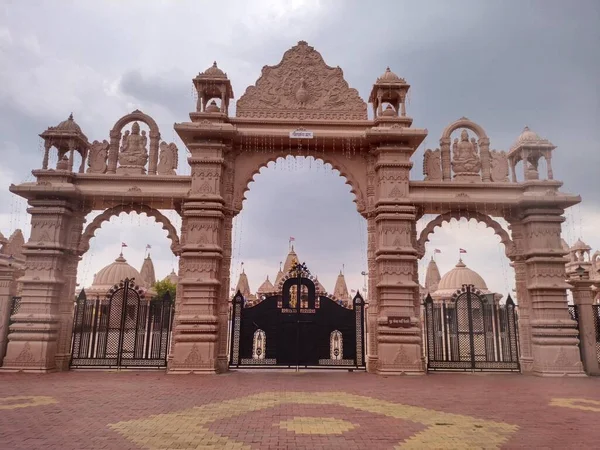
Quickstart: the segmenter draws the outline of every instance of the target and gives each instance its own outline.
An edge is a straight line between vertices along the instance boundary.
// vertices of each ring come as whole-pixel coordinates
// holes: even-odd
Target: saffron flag
[[[436,253],[441,253],[441,250],[440,249],[436,249],[435,248],[434,253],[438,254]]]
[[[127,247],[128,245],[126,243],[122,242],[121,245],[121,247]]]
[[[290,243],[291,241],[295,241],[295,237],[290,237],[289,239]]]
[[[464,249],[460,248],[459,251],[459,253],[464,254],[462,253],[466,253],[468,252]]]
[[[146,245],[146,249],[151,249],[151,245],[147,244],[149,245]]]

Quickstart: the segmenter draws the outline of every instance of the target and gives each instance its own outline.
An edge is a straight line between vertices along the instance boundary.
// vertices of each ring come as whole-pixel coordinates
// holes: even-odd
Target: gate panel
[[[517,317],[514,303],[509,296],[505,305],[498,305],[488,302],[487,298],[481,294],[471,286],[465,286],[454,295],[451,303],[435,303],[429,295],[424,304],[428,370],[470,370],[493,371],[519,371],[517,324]]]
[[[77,368],[94,367],[120,368],[165,367],[172,321],[172,302],[168,294],[161,300],[146,301],[132,280],[126,279],[111,290],[104,299],[88,299],[83,290],[78,297],[74,320],[71,367]]]
[[[353,302],[352,308],[347,308],[324,296],[316,297],[314,282],[306,276],[307,271],[304,267],[300,275],[287,279],[284,283],[281,295],[269,297],[252,307],[245,307],[243,297],[239,291],[233,301],[232,333],[230,357],[230,366],[238,368],[249,367],[294,367],[315,368],[326,367],[365,368],[364,345],[364,300],[357,294]]]

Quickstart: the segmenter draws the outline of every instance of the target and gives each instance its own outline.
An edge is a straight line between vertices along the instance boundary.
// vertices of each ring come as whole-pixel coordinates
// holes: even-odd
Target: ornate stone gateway
[[[76,368],[102,367],[107,368],[157,368],[166,367],[167,357],[171,330],[173,305],[169,293],[165,294],[164,299],[148,301],[136,287],[133,279],[126,279],[108,293],[105,298],[87,299],[83,290],[78,298],[75,313],[71,367]]]
[[[463,286],[462,290],[457,291],[449,304],[443,303],[435,303],[429,294],[425,302],[425,316],[427,369],[431,371],[440,370],[515,371],[520,369],[518,351],[517,317],[514,303],[509,295],[505,305],[498,305],[493,302],[488,302],[486,298],[472,286]]]
[[[353,300],[352,310],[343,306],[333,300],[317,293],[315,284],[306,267],[303,263],[293,267],[289,277],[283,281],[281,295],[272,296],[264,299],[255,306],[246,308],[243,297],[238,291],[233,302],[232,333],[230,357],[230,367],[240,368],[249,367],[284,367],[365,369],[364,341],[364,301],[358,293]]]
[[[509,150],[494,150],[483,127],[462,116],[444,129],[437,149],[426,149],[423,164],[424,179],[411,179],[413,156],[429,132],[424,128],[415,128],[406,110],[407,81],[388,69],[376,79],[368,99],[372,115],[357,90],[349,87],[341,68],[328,66],[317,50],[302,41],[284,53],[279,64],[263,67],[260,77],[237,101],[235,117],[230,115],[230,102],[234,96],[230,78],[215,64],[192,79],[198,99],[189,119],[173,126],[188,151],[189,176],[178,175],[177,149],[173,143],[162,142],[157,124],[149,115],[137,110],[117,120],[106,137],[90,142],[72,117],[40,134],[45,144],[41,168],[32,171],[36,181],[11,186],[10,191],[29,200],[32,233],[23,251],[26,260],[20,311],[13,315],[2,370],[41,372],[69,369],[73,306],[78,264],[96,230],[112,216],[124,211],[143,212],[155,218],[167,232],[173,254],[180,256],[173,343],[168,358],[169,373],[216,373],[228,370],[228,329],[233,218],[242,210],[245,193],[255,174],[268,163],[289,155],[319,158],[340,172],[350,186],[360,215],[367,221],[369,290],[367,370],[381,374],[425,374],[417,263],[424,255],[430,232],[444,221],[463,217],[483,222],[497,233],[515,270],[519,312],[521,370],[540,375],[584,375],[578,349],[578,334],[574,321],[569,320],[566,298],[565,250],[561,246],[561,225],[565,209],[582,201],[579,196],[561,192],[562,182],[555,180],[551,160],[555,145],[526,128]],[[160,211],[171,209],[182,216],[182,229],[178,231]],[[416,221],[429,214],[437,216],[418,235]],[[103,212],[86,226],[86,216],[93,211]],[[56,164],[51,168],[50,150],[55,148]],[[502,218],[510,225],[507,231],[495,218]],[[404,327],[397,327],[395,318],[400,318]]]

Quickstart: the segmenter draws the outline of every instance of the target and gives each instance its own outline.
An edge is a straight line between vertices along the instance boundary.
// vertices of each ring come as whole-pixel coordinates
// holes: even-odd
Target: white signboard
[[[313,132],[300,129],[292,131],[289,134],[289,138],[294,139],[313,139]]]

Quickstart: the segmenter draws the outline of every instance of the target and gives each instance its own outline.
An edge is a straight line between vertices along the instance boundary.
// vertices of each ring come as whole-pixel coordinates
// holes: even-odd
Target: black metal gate
[[[352,308],[348,308],[327,297],[317,295],[315,284],[306,267],[303,263],[292,268],[293,275],[284,282],[281,294],[265,298],[255,306],[245,307],[243,297],[239,291],[233,299],[232,332],[230,355],[230,367],[239,368],[247,367],[332,368],[361,369],[365,367],[364,342],[364,299],[358,294],[354,297]]]
[[[115,285],[104,299],[87,299],[83,290],[78,297],[75,313],[73,332],[71,368],[97,367],[116,368],[165,368],[170,339],[173,311],[173,303],[168,293],[161,299],[147,301],[132,279],[125,279],[119,285]]]
[[[473,287],[464,285],[462,289],[456,292],[449,303],[435,303],[429,294],[425,302],[426,347],[428,370],[520,371],[518,352],[517,317],[514,303],[509,295],[505,305],[498,305]]]

